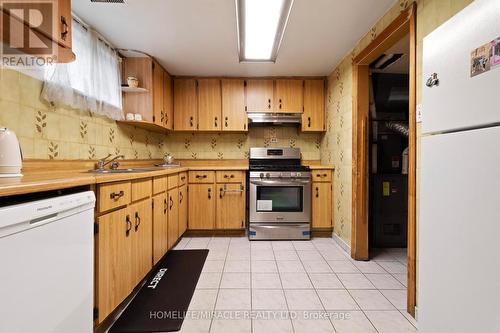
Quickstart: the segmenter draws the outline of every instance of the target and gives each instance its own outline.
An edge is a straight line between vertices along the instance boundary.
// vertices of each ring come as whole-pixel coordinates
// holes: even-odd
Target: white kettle
[[[20,145],[18,140],[14,132],[6,128],[0,128],[0,177],[21,177],[22,161],[22,154]]]

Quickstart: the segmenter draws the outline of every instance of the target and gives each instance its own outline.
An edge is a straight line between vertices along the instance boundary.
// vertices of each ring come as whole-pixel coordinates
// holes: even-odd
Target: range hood
[[[282,126],[288,125],[292,126],[301,124],[301,120],[302,114],[300,113],[280,113],[258,112],[249,112],[248,115],[249,125],[259,126],[260,125],[284,125]]]

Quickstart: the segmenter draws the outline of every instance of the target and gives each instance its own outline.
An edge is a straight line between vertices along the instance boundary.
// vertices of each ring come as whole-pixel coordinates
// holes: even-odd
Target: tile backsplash
[[[305,160],[320,160],[321,134],[301,133],[297,128],[287,127],[266,127],[250,128],[248,133],[234,134],[174,132],[167,134],[156,133],[117,123],[113,120],[93,115],[86,111],[54,107],[40,100],[41,81],[13,70],[0,69],[0,126],[7,127],[15,131],[20,141],[24,157],[30,159],[62,159],[66,160],[87,159],[97,159],[109,154],[123,154],[128,159],[161,158],[166,151],[181,159],[244,159],[248,157],[249,148],[253,146],[281,146],[301,148]]]

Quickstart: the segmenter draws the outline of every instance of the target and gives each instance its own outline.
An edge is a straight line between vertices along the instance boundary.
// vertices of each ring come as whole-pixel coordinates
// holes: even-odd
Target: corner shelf
[[[134,88],[134,87],[125,86],[121,86],[121,88],[122,92],[135,93],[144,93],[149,92],[149,90],[144,88],[138,87]]]
[[[121,121],[117,121],[117,123],[122,124],[133,126],[147,130],[165,134],[166,133],[170,131],[170,130],[160,125],[154,124],[154,123],[142,120],[141,121],[125,120],[119,120]]]

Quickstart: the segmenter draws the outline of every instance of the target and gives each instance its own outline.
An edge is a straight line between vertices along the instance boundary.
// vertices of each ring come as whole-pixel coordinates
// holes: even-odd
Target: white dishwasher
[[[77,333],[91,333],[93,328],[93,211],[95,204],[95,196],[92,191],[84,192],[13,205],[0,208],[0,332]]]

